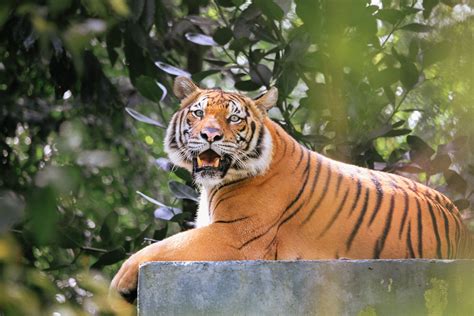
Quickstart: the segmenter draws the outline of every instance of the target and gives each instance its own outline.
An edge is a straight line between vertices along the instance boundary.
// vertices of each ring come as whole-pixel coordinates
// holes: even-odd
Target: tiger
[[[137,277],[140,264],[151,261],[285,260],[339,259],[450,258],[472,258],[473,236],[464,224],[457,208],[446,196],[426,186],[398,175],[368,169],[330,159],[301,145],[278,124],[268,117],[267,111],[277,103],[278,91],[274,86],[257,99],[219,89],[201,89],[188,77],[176,77],[173,88],[174,93],[181,102],[179,110],[174,114],[166,131],[164,146],[171,162],[190,171],[201,194],[194,228],[177,234],[143,248],[125,261],[111,282],[111,287],[131,302],[136,297]]]

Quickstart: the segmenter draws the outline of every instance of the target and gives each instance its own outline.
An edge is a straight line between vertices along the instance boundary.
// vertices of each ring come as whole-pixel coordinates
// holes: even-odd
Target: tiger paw
[[[123,263],[121,267],[113,279],[110,286],[110,292],[118,292],[124,299],[130,303],[134,302],[137,296],[137,292],[138,274],[139,266],[142,261],[139,256],[133,255]]]

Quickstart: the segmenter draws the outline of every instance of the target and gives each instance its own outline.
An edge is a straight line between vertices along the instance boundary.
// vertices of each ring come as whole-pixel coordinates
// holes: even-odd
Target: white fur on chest
[[[206,188],[202,186],[201,191],[200,199],[195,222],[195,227],[197,228],[209,225],[211,222],[209,211],[208,202],[208,193]]]

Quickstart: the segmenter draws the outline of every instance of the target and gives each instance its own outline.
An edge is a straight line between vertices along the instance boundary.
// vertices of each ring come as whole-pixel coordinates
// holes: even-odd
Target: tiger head
[[[264,172],[270,164],[272,153],[272,140],[269,132],[263,123],[266,118],[266,111],[276,103],[278,96],[277,88],[271,88],[266,94],[255,100],[249,98],[240,94],[224,92],[217,89],[201,89],[186,77],[177,77],[174,84],[174,93],[181,101],[181,107],[173,116],[167,129],[165,140],[165,149],[171,161],[176,165],[188,169],[193,175],[194,180],[197,184],[210,187],[247,177],[257,175]]]

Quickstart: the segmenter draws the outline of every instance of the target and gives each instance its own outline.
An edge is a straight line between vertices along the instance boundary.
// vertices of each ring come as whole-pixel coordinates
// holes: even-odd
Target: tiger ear
[[[266,111],[270,109],[277,103],[278,99],[278,89],[275,87],[273,87],[264,94],[255,100],[254,101],[255,103],[261,110]]]
[[[175,80],[174,82],[173,91],[177,98],[181,100],[185,99],[187,97],[195,92],[200,90],[199,88],[192,80],[187,77],[183,76],[178,76]]]

